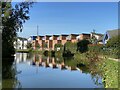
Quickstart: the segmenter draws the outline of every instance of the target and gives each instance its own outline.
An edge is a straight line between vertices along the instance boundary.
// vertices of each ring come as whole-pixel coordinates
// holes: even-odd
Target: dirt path
[[[120,62],[120,59],[108,58],[108,59]]]
[[[118,62],[120,62],[120,59],[108,58],[108,59],[113,60]],[[99,58],[106,58],[102,56],[99,56]],[[107,58],[107,57],[106,57]]]

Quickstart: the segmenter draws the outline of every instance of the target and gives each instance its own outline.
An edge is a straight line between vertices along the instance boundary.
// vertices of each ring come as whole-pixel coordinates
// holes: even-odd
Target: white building
[[[91,38],[94,38],[92,37],[96,38],[96,43],[103,44],[102,38],[103,40],[103,34],[99,33],[91,32]]]
[[[17,49],[27,49],[27,45],[28,41],[26,38],[18,37],[17,38],[17,39],[14,43],[14,48]]]

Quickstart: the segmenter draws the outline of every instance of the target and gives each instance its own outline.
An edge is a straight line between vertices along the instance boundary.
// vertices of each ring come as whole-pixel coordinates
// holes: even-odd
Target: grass
[[[31,50],[27,49],[17,49],[16,52],[29,52]]]
[[[105,88],[118,88],[119,84],[118,81],[119,83],[118,79],[119,81],[118,77],[120,77],[120,75],[118,75],[118,71],[120,70],[118,67],[118,66],[120,63],[120,62],[118,62],[111,60],[108,59],[104,60],[104,62],[102,66],[104,67],[102,67],[103,71],[103,75],[104,79],[103,80],[105,83]]]
[[[117,67],[120,65],[120,62],[115,61],[110,59],[107,58],[109,57],[102,59],[97,60],[99,59],[97,59],[95,60],[96,55],[92,53],[85,53],[79,54],[81,53],[76,53],[74,57],[78,64],[81,63],[87,66],[89,66],[89,68],[93,73],[93,71],[98,73],[100,72],[103,78],[104,86],[106,88],[118,88],[119,85],[120,87],[120,85],[119,81],[120,83],[119,77],[120,79],[120,74],[118,73],[120,70],[120,68]],[[97,66],[97,67],[95,66],[96,64]],[[92,60],[94,61],[91,61]]]

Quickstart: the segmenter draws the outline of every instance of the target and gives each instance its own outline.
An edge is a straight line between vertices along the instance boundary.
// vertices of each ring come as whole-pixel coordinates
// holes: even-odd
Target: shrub
[[[46,50],[42,53],[46,56],[50,55],[49,54],[49,51],[47,50]]]
[[[96,52],[103,53],[103,45],[99,44],[89,44],[88,47],[89,51]]]
[[[77,43],[73,43],[69,41],[68,40],[65,44],[65,50],[69,50],[71,53],[75,53],[77,49]]]
[[[51,57],[55,57],[55,51],[52,50],[50,53],[51,53]]]
[[[63,45],[61,44],[55,44],[55,51],[63,51]],[[60,50],[57,49],[60,48]]]
[[[110,38],[106,45],[107,47],[120,48],[120,36],[115,36],[111,38]]]
[[[120,56],[120,36],[115,36],[111,38],[110,39],[107,43],[106,46],[107,49],[109,49],[109,54],[115,58],[120,58],[119,54]]]

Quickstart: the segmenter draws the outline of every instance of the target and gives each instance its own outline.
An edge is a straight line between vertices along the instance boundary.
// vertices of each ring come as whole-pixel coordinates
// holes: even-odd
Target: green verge
[[[120,79],[120,74],[118,73],[120,70],[120,68],[117,67],[120,65],[120,62],[115,61],[107,58],[97,60],[99,59],[96,59],[95,61],[96,55],[92,53],[85,53],[79,54],[81,53],[76,53],[74,57],[75,60],[78,64],[81,63],[87,66],[91,66],[88,68],[92,70],[90,71],[96,71],[98,73],[100,72],[103,78],[102,80],[104,84],[104,87],[107,88],[118,88],[120,85],[119,81],[120,83],[119,77]],[[92,62],[91,64],[91,60],[93,60]],[[96,64],[97,66],[97,67],[95,66]]]
[[[104,62],[101,68],[102,68],[103,72],[103,79],[104,77],[103,81],[105,82],[105,88],[118,88],[119,84],[119,80],[118,82],[119,79],[118,79],[120,76],[119,74],[118,76],[118,72],[120,69],[118,68],[118,64],[120,64],[120,62],[119,62],[112,60],[107,59],[105,60],[104,61]]]

